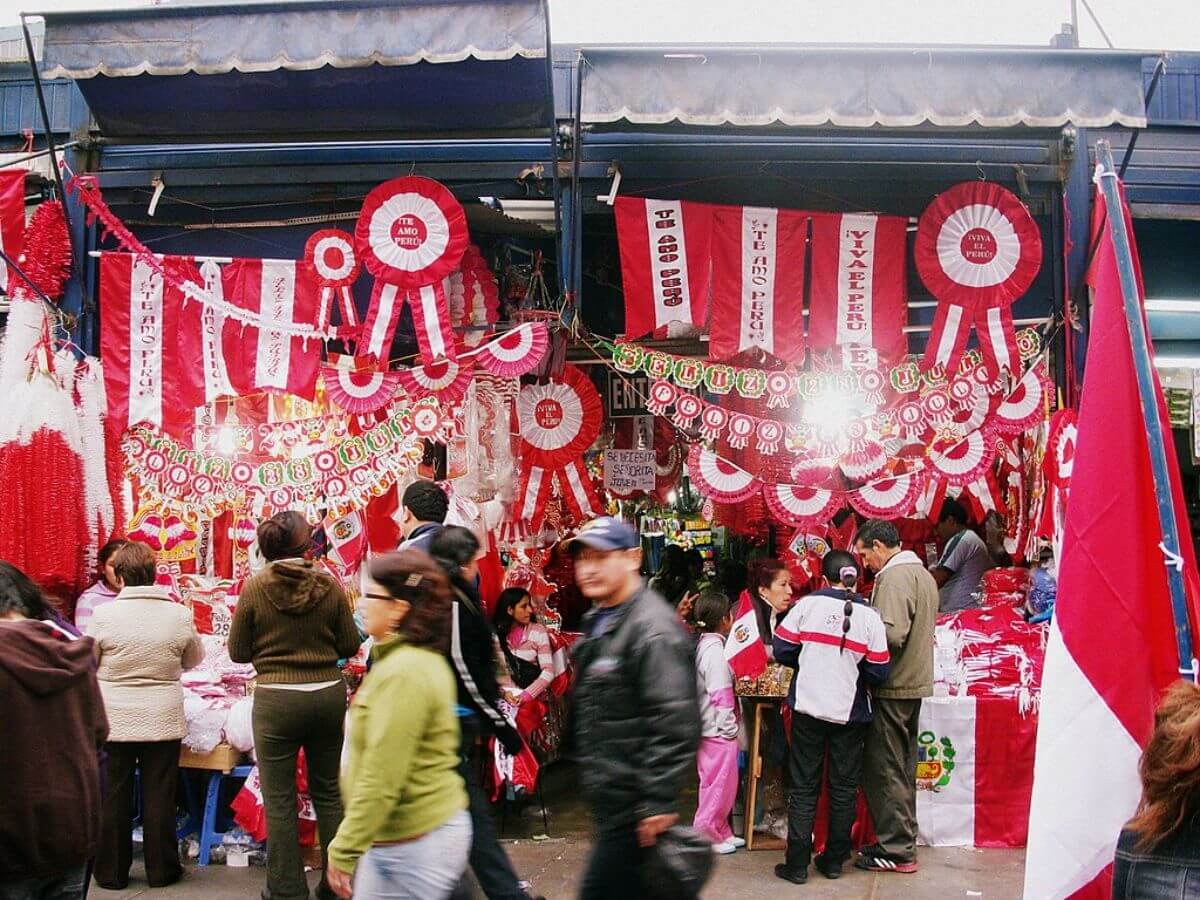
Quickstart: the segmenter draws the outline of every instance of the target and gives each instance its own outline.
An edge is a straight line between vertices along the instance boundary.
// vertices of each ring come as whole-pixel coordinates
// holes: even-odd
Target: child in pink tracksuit
[[[712,840],[715,852],[729,855],[745,844],[744,840],[733,835],[729,822],[738,787],[738,725],[732,674],[724,655],[724,643],[733,622],[729,598],[716,591],[705,591],[696,601],[693,614],[700,633],[696,656],[698,691],[702,725],[702,736],[697,759],[700,787],[694,827]]]

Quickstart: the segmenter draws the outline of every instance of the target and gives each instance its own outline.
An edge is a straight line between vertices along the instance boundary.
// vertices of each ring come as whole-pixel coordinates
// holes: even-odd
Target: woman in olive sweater
[[[350,750],[343,785],[347,804],[346,815],[329,852],[328,879],[338,896],[405,898],[443,900],[452,894],[466,866],[472,833],[465,786],[458,772],[459,728],[455,710],[457,691],[454,675],[444,656],[450,643],[450,587],[445,575],[427,554],[419,550],[404,550],[381,557],[371,565],[366,618],[368,631],[376,641],[371,668],[354,700],[349,728]]]
[[[338,779],[347,693],[337,662],[354,654],[362,641],[341,585],[305,560],[311,541],[311,528],[300,514],[288,511],[261,522],[257,532],[259,548],[269,565],[245,583],[240,595],[227,645],[232,661],[253,664],[257,674],[252,723],[268,830],[268,880],[264,896],[272,900],[307,900],[309,895],[299,846],[296,777],[298,752],[304,748],[309,791],[317,818],[321,847],[327,848],[343,819]],[[326,882],[316,891],[319,899],[333,896]]]

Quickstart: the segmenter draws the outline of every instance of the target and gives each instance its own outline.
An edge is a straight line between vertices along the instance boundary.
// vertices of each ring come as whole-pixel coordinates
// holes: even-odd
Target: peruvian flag
[[[724,654],[735,679],[745,678],[756,679],[766,670],[768,659],[766,648],[762,640],[757,617],[749,592],[743,591],[741,595],[733,624],[725,644]]]
[[[1111,889],[1111,864],[1120,830],[1135,812],[1140,799],[1139,758],[1152,733],[1154,711],[1164,690],[1180,677],[1165,559],[1150,459],[1113,244],[1106,224],[1088,278],[1094,292],[1087,364],[1082,392],[1070,501],[1066,513],[1057,602],[1046,652],[1024,891],[1027,898],[1109,897]],[[1177,463],[1169,443],[1166,459],[1183,558],[1193,635],[1196,631],[1196,568]],[[1155,378],[1156,413],[1165,435],[1171,435],[1161,388]],[[1097,192],[1093,221],[1106,222],[1103,194]],[[1112,535],[1122,535],[1119,559],[1112,555]],[[1122,209],[1131,240],[1134,232],[1127,211]]]
[[[1033,757],[1039,717],[1032,708],[1023,712],[1016,697],[962,696],[928,698],[921,704],[917,753],[917,816],[920,841],[931,846],[970,846],[992,848],[1020,848],[1026,846],[1033,779]]]
[[[807,215],[795,211],[753,207],[720,207],[713,216],[713,293],[710,359],[726,359],[757,348],[787,363],[803,361],[804,341],[802,309],[807,223]]]
[[[907,220],[901,217],[861,214],[813,214],[812,279],[809,316],[809,342],[814,352],[848,346],[871,347],[882,360],[898,359],[908,352],[907,342],[903,329],[907,321],[906,258]]]
[[[25,177],[28,171],[24,169],[0,169],[0,248],[9,259],[17,261],[23,252],[26,225],[25,216]],[[13,286],[10,282],[11,274],[5,261],[0,258],[0,289],[9,294]]]
[[[614,206],[619,245],[626,316],[624,332],[626,338],[638,338],[678,321],[702,328],[707,319],[713,220],[713,206],[676,200],[657,200],[633,197],[617,197]]]
[[[101,258],[101,348],[108,410],[107,422],[119,433],[139,423],[149,423],[180,437],[194,424],[193,409],[205,401],[200,386],[199,357],[184,356],[180,349],[182,295],[152,266],[131,253],[104,253]],[[191,266],[190,259],[161,257],[164,267],[180,267],[181,274]]]
[[[253,314],[257,324],[252,326],[230,319],[226,320],[222,334],[224,354],[231,383],[241,394],[259,390],[293,394],[312,401],[321,359],[321,343],[318,339],[300,337],[285,330],[296,326],[314,329],[319,309],[319,289],[307,265],[288,260],[234,259],[222,272],[224,296],[233,304]]]

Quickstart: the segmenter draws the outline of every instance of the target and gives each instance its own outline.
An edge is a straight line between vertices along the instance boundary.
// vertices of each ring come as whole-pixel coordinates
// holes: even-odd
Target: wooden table
[[[741,696],[738,698],[751,704],[754,709],[750,734],[748,764],[747,762],[744,819],[744,834],[747,850],[756,849],[755,844],[760,843],[759,849],[779,850],[784,843],[772,836],[768,839],[756,841],[754,823],[759,780],[762,776],[763,763],[762,756],[762,735],[765,710],[778,707],[785,699],[777,696]]]

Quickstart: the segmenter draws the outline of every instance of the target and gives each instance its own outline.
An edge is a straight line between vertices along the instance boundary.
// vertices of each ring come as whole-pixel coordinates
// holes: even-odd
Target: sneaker
[[[728,840],[723,842],[714,844],[712,846],[714,853],[720,855],[727,855],[735,853],[738,848],[730,841]]]
[[[814,859],[814,867],[825,877],[831,880],[835,880],[841,877],[842,871],[842,863],[828,860],[821,854]]]
[[[859,850],[859,854],[864,857],[873,857],[886,854],[881,845],[877,843],[872,843],[874,844],[865,845]]]
[[[798,885],[806,884],[808,875],[807,869],[801,869],[789,867],[786,863],[779,863],[774,868],[774,874],[779,878]]]
[[[886,855],[862,856],[855,863],[856,867],[863,870],[873,872],[908,874],[916,873],[920,869],[916,860],[898,860]]]
[[[737,836],[733,836],[725,842],[732,844],[735,848],[740,849],[746,846],[746,842],[745,839]]]

